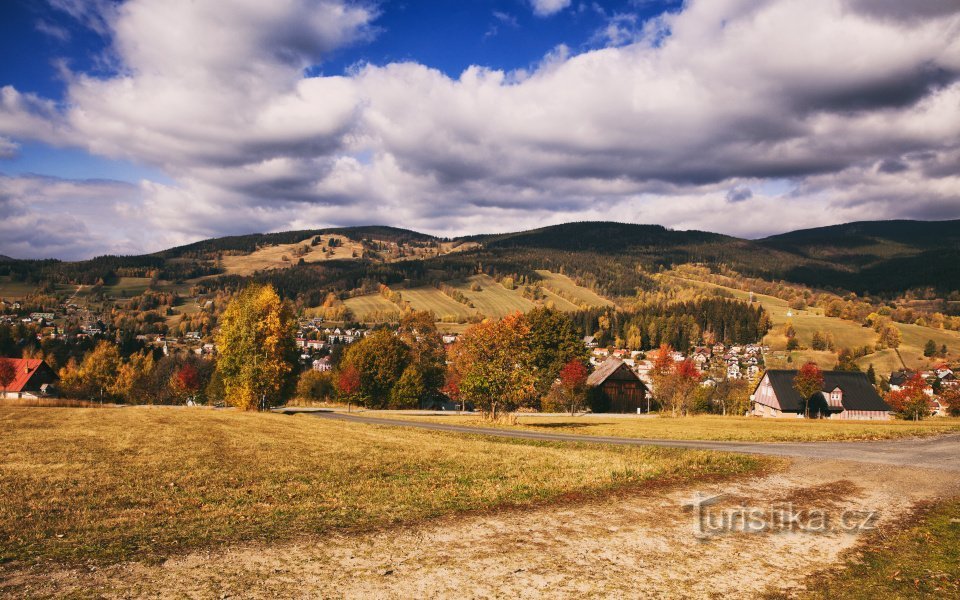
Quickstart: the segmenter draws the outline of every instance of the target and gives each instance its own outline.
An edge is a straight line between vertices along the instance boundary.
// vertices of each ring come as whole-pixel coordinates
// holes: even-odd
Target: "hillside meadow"
[[[960,418],[937,418],[918,422],[893,420],[887,422],[818,420],[812,419],[771,419],[709,415],[700,415],[674,418],[665,416],[641,417],[626,416],[608,417],[601,415],[565,416],[531,416],[517,415],[513,424],[493,423],[476,414],[424,415],[407,415],[385,412],[375,413],[379,417],[484,427],[511,428],[556,433],[648,439],[706,440],[718,441],[772,442],[850,441],[891,439],[939,435],[947,433],[960,432]]]
[[[14,568],[45,563],[102,564],[134,559],[152,561],[186,551],[242,542],[275,542],[334,531],[361,531],[460,513],[523,507],[657,485],[756,473],[782,463],[771,459],[701,451],[530,442],[329,421],[303,415],[291,416],[196,408],[139,408],[69,409],[0,407],[0,498],[0,562]]]
[[[774,327],[763,341],[775,351],[784,351],[788,340],[783,333],[785,324],[791,321],[802,345],[809,348],[815,332],[829,333],[833,336],[836,348],[874,347],[877,336],[873,329],[851,321],[825,316],[821,308],[811,308],[804,310],[791,309],[785,300],[762,294],[754,294],[754,298],[770,315]],[[872,363],[878,374],[887,375],[906,366],[915,369],[927,366],[931,361],[923,356],[923,347],[930,338],[939,346],[947,345],[951,358],[960,353],[960,332],[901,323],[893,323],[902,333],[902,343],[897,352],[891,349],[877,351],[857,360],[857,364],[864,370]],[[832,368],[836,363],[836,354],[832,352],[820,352],[807,349],[791,353],[793,364],[801,364],[809,360],[816,362],[823,368]],[[748,300],[750,296],[749,292],[715,284],[674,276],[673,278],[699,287],[723,290],[737,298]]]

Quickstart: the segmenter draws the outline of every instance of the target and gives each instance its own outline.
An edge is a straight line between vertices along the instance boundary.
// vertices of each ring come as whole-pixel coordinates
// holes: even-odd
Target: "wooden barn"
[[[611,357],[598,365],[597,369],[588,377],[587,382],[591,389],[590,398],[590,404],[593,412],[636,413],[639,409],[644,412],[649,411],[649,404],[647,400],[648,389],[639,377],[626,363],[619,359]]]
[[[808,400],[810,418],[824,418],[844,420],[886,420],[891,418],[891,408],[879,395],[862,372],[823,371],[824,382],[823,389]],[[793,387],[793,382],[797,374],[797,370],[768,370],[758,384],[751,398],[753,407],[751,415],[767,417],[804,417],[804,404],[800,395]]]
[[[4,387],[0,387],[0,398],[37,398],[51,395],[55,383],[60,379],[54,370],[42,360],[36,359],[8,359],[0,358],[1,360],[13,363],[15,376],[11,382]]]

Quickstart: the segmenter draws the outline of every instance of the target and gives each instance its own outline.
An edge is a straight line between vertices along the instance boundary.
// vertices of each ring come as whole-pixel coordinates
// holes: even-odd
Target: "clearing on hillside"
[[[259,270],[286,268],[298,262],[302,258],[306,264],[330,260],[354,258],[363,254],[364,249],[361,243],[340,235],[321,235],[323,245],[311,246],[313,236],[297,243],[267,246],[245,255],[224,255],[221,262],[226,274],[237,275],[250,275]],[[325,253],[322,248],[328,244],[331,239],[337,240],[340,245],[329,247]]]
[[[465,322],[478,313],[476,309],[460,303],[454,300],[439,290],[433,287],[418,287],[420,288],[399,289],[402,299],[410,304],[413,309],[420,311],[432,311],[438,320],[445,321]]]
[[[542,284],[544,288],[567,300],[571,303],[585,308],[614,306],[613,302],[584,287],[578,285],[565,275],[545,270],[536,271],[542,278]]]
[[[348,298],[343,300],[344,303],[352,313],[354,319],[363,322],[388,322],[393,321],[399,318],[400,312],[399,307],[379,294],[371,294],[362,296]]]
[[[453,286],[466,296],[482,314],[489,317],[500,318],[518,311],[525,313],[533,309],[536,305],[530,300],[522,296],[519,291],[506,289],[490,276],[486,275],[475,275],[468,278],[466,282],[461,282]],[[482,287],[482,291],[475,291],[470,288],[476,284]]]

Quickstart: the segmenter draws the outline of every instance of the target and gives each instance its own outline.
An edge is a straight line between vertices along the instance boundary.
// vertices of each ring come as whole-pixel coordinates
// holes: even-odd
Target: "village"
[[[599,346],[595,335],[586,335],[581,342],[588,353],[590,373],[586,384],[602,392],[607,401],[585,410],[644,414],[664,408],[656,400],[655,372],[658,360],[675,365],[692,364],[699,388],[716,388],[721,382],[734,383],[749,391],[749,398],[728,408],[739,407],[741,414],[764,417],[803,416],[807,408],[790,386],[795,371],[783,370],[786,354],[759,343],[696,345],[684,351],[667,348],[642,350]],[[902,393],[909,384],[921,388],[927,405],[924,416],[947,417],[951,412],[949,399],[957,393],[960,382],[948,364],[941,364],[930,370],[914,371],[904,369],[877,377],[874,373],[826,372],[824,401],[815,414],[823,418],[885,420],[895,412],[882,398],[883,394]],[[0,323],[22,333],[31,332],[38,344],[51,343],[89,347],[101,340],[121,345],[124,332],[111,330],[102,317],[73,302],[64,302],[57,312],[24,311],[20,301],[0,299]],[[297,321],[295,340],[300,369],[332,375],[346,347],[370,336],[374,329],[328,322],[320,318],[302,318]],[[181,337],[158,334],[135,334],[133,341],[138,348],[161,357],[190,355],[212,362],[218,355],[213,334],[189,330]],[[3,392],[6,398],[53,398],[59,396],[58,370],[32,357],[17,363],[17,376]],[[433,400],[416,407],[446,410],[465,407],[454,402]],[[447,352],[458,342],[458,333],[444,333],[440,337]],[[210,309],[212,300],[195,299],[202,309]],[[768,361],[777,365],[767,372]],[[26,345],[25,339],[19,339],[16,344]],[[724,401],[722,411],[726,414],[728,406]]]

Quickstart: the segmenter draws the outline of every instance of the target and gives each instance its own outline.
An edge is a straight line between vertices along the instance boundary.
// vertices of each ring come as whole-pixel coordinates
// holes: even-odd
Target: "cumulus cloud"
[[[531,0],[532,7],[535,15],[543,17],[549,16],[557,13],[570,6],[572,0]]]
[[[146,223],[156,234],[132,244],[143,249],[220,234],[380,221],[442,234],[504,230],[574,219],[613,218],[757,236],[788,229],[864,219],[960,217],[960,6],[936,0],[908,3],[853,0],[700,0],[643,24],[631,15],[614,16],[599,48],[576,53],[561,45],[528,71],[504,72],[475,65],[454,78],[420,63],[366,64],[340,76],[305,77],[304,72],[337,48],[375,36],[376,10],[335,0],[231,0],[229,8],[184,0],[129,0],[96,12],[110,35],[118,69],[111,77],[68,72],[68,95],[63,105],[7,87],[0,88],[0,136],[72,146],[161,168],[174,183],[142,182],[113,220]],[[561,10],[570,2],[534,2],[538,15]],[[89,4],[60,0],[65,10]],[[20,219],[34,209],[18,203]]]
[[[68,180],[50,177],[30,176],[13,177],[0,175],[0,253],[18,258],[41,258],[54,256],[69,259],[77,259],[105,253],[126,254],[141,252],[157,243],[168,241],[144,226],[140,212],[141,203],[139,186],[113,181],[89,180]]]

